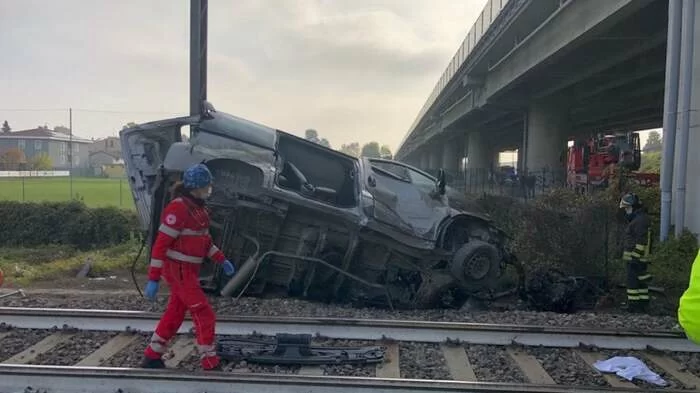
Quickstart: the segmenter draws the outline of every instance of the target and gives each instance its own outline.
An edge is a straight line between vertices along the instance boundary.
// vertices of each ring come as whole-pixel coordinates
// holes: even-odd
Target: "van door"
[[[169,149],[172,144],[182,141],[181,129],[183,125],[192,124],[193,117],[183,117],[148,123],[125,129],[120,132],[122,155],[125,165],[125,169],[134,201],[143,230],[150,230],[152,218],[159,216],[162,203],[153,203],[157,201],[161,202],[167,191],[164,186],[162,165]]]

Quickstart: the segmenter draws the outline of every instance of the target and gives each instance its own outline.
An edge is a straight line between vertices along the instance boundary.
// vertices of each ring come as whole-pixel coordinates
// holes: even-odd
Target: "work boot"
[[[157,369],[161,369],[166,367],[162,359],[161,358],[153,359],[146,357],[144,357],[141,364],[141,368]]]

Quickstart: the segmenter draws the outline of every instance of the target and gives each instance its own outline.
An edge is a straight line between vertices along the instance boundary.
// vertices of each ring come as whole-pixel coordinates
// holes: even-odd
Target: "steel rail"
[[[52,393],[113,393],[117,391],[136,393],[148,392],[153,393],[243,393],[388,393],[408,391],[414,393],[458,392],[484,393],[507,392],[552,393],[639,392],[639,389],[627,388],[582,387],[577,386],[474,382],[356,377],[316,376],[214,372],[184,373],[173,370],[150,370],[125,368],[13,365],[0,364],[0,392],[21,392],[30,387],[35,391],[46,391]],[[686,390],[661,389],[643,391],[650,392],[680,393]]]
[[[583,328],[542,326],[485,324],[475,323],[331,318],[313,318],[240,316],[230,317],[226,316],[217,318],[216,332],[222,335],[244,335],[253,334],[274,335],[278,333],[307,334],[331,338],[365,340],[388,340],[438,343],[448,341],[458,341],[473,344],[496,345],[517,345],[555,347],[569,347],[590,346],[605,349],[645,350],[650,349],[684,352],[700,352],[700,347],[687,339],[683,333],[672,331],[651,331],[587,329]],[[111,331],[135,330],[145,332],[152,332],[161,314],[136,311],[77,309],[26,308],[0,307],[0,323],[18,328],[46,329],[68,327],[84,330]],[[181,326],[179,332],[184,334],[190,330],[191,321],[188,317],[188,322]]]

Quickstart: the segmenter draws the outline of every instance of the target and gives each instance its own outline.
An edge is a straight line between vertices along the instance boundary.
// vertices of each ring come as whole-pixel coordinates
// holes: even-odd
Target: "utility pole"
[[[207,98],[207,30],[208,8],[208,0],[191,0],[190,19],[190,116],[196,116],[201,114],[203,103]]]
[[[73,195],[72,172],[73,163],[72,146],[72,108],[69,108],[69,144],[68,148],[69,168],[69,173],[70,195],[70,199],[72,200]]]

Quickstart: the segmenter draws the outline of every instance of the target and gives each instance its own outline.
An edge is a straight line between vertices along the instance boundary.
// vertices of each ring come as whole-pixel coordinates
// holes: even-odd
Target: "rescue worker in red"
[[[158,324],[148,346],[144,352],[143,368],[161,368],[166,367],[161,358],[171,340],[180,328],[187,311],[191,313],[195,328],[197,344],[201,360],[201,367],[206,370],[220,369],[220,359],[216,353],[214,342],[215,334],[215,315],[199,283],[199,273],[202,262],[207,257],[216,263],[223,264],[224,271],[229,277],[235,273],[235,267],[214,244],[209,232],[209,215],[204,203],[211,193],[212,176],[205,164],[198,164],[187,169],[183,176],[183,180],[175,186],[174,193],[176,197],[164,208],[156,240],[153,247],[145,292],[147,298],[154,299],[159,288],[159,282],[162,275],[170,288],[170,295],[166,310]]]

